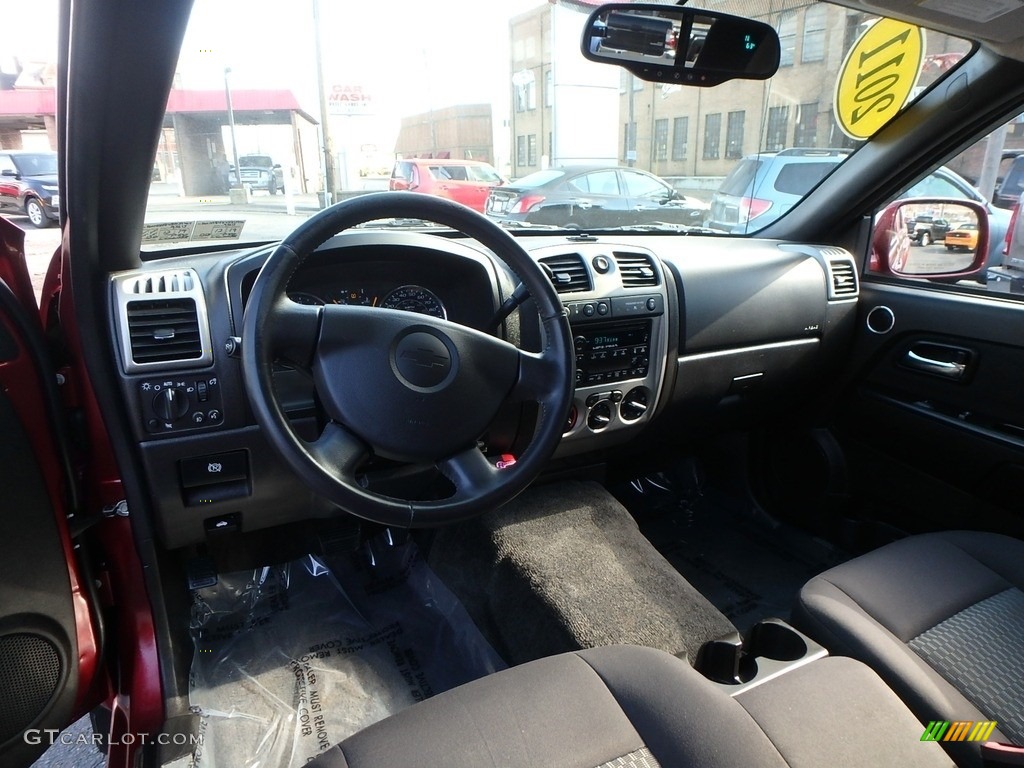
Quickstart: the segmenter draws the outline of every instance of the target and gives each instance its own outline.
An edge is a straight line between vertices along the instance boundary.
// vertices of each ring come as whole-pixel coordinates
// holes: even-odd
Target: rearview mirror
[[[873,229],[869,271],[878,274],[946,281],[970,278],[984,268],[989,248],[989,225],[987,212],[983,206],[973,201],[942,198],[912,198],[893,202],[879,213]]]
[[[615,3],[600,6],[589,18],[585,26],[582,41],[582,53],[589,60],[620,65],[639,78],[650,81],[700,86],[713,86],[732,79],[767,79],[777,71],[780,58],[780,45],[777,33],[768,24],[717,12],[647,3]]]

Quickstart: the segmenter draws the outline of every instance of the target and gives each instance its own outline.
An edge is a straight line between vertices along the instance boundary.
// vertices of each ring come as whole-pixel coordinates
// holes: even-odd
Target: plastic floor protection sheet
[[[288,564],[220,576],[217,586],[195,591],[191,628],[195,648],[190,685],[190,705],[200,717],[200,742],[185,765],[201,768],[278,768],[301,765],[358,730],[427,697],[506,667],[471,621],[464,608],[422,561],[412,543],[390,549],[371,566],[366,557],[353,555],[328,564],[312,555]]]

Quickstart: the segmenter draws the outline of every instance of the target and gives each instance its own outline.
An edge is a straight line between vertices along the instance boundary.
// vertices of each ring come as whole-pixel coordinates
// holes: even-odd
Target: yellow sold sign
[[[871,25],[862,35],[847,55],[837,79],[834,101],[834,111],[838,124],[845,133],[855,139],[868,139],[902,108],[911,95],[919,77],[925,50],[925,33],[922,28],[893,19],[883,18]]]

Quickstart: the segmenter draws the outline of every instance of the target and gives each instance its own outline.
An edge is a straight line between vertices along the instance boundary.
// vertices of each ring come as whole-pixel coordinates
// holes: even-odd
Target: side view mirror
[[[869,271],[876,274],[946,281],[971,278],[984,268],[989,250],[989,227],[988,214],[983,206],[973,201],[947,198],[912,198],[892,202],[877,215],[872,234]]]
[[[18,177],[18,172],[13,169],[3,169],[0,173],[0,175],[7,177]]]
[[[593,61],[618,64],[642,80],[707,87],[733,79],[763,80],[772,76],[778,70],[781,48],[778,35],[771,25],[718,12],[652,3],[612,3],[601,6],[591,14],[585,26],[581,46],[584,57]]]

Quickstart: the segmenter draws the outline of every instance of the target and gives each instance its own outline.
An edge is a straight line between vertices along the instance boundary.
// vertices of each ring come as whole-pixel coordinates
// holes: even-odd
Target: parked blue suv
[[[753,232],[767,226],[784,214],[832,171],[853,150],[833,148],[792,148],[773,153],[769,152],[747,156],[738,161],[713,196],[706,227],[733,234]],[[979,191],[963,178],[948,168],[940,167],[907,190],[901,197],[941,197],[972,200],[984,206],[989,213],[990,243],[988,266],[1001,263],[1003,242],[1010,221],[1010,212],[991,205]]]

